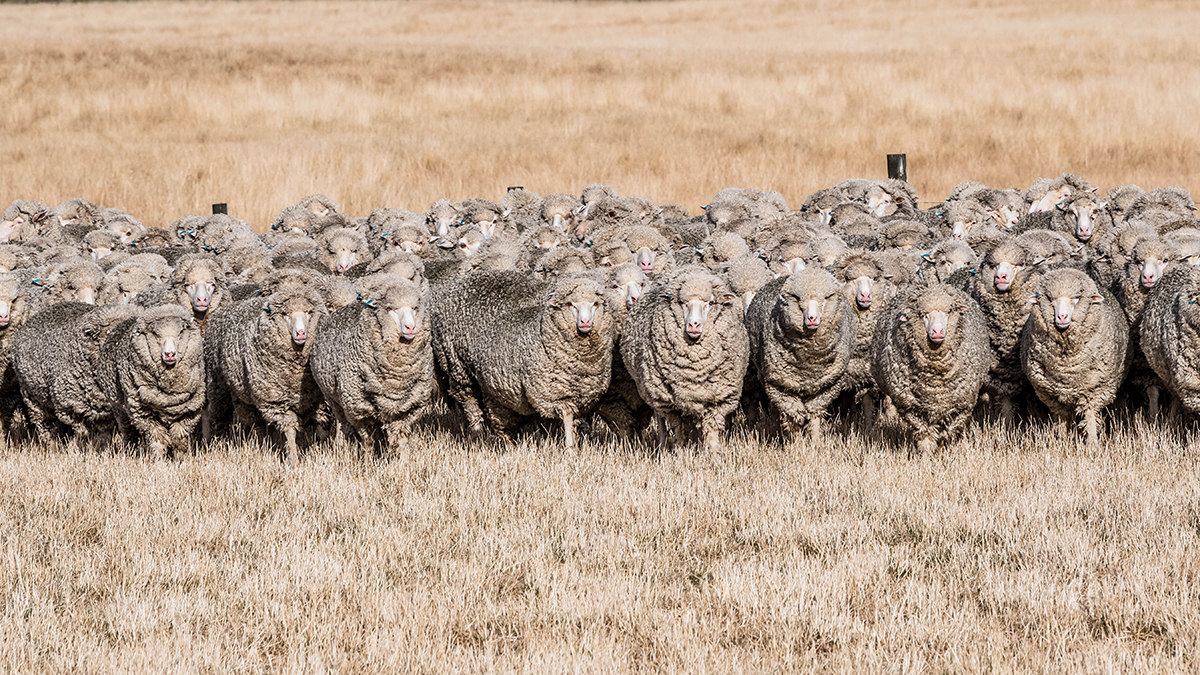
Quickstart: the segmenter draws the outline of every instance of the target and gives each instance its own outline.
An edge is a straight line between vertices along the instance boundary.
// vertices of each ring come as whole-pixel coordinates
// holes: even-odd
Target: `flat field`
[[[9,672],[1123,672],[1200,671],[1200,468],[1194,439],[1135,414],[1113,420],[1096,455],[1041,423],[1010,430],[980,424],[935,456],[910,457],[901,445],[836,434],[823,444],[764,442],[735,428],[723,453],[652,456],[646,443],[624,448],[599,434],[573,456],[543,436],[510,447],[471,442],[431,429],[390,458],[364,461],[342,446],[316,445],[289,474],[262,441],[227,443],[166,463],[71,444],[35,443],[0,448],[0,669]],[[423,211],[435,198],[498,197],[512,184],[543,193],[576,191],[593,181],[696,211],[723,186],[775,189],[797,207],[808,193],[848,177],[884,177],[886,153],[907,152],[911,181],[925,201],[940,199],[961,179],[1017,187],[1070,170],[1098,185],[1200,186],[1200,8],[1189,2],[683,2],[660,3],[304,2],[0,5],[0,201],[85,197],[160,226],[219,202],[261,229],[283,207],[314,191],[330,195],[354,216],[382,205]]]

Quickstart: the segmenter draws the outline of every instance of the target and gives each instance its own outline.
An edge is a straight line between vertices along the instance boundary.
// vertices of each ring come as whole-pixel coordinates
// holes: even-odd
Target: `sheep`
[[[987,326],[979,306],[964,292],[941,283],[911,286],[893,301],[879,320],[872,341],[871,372],[882,394],[889,397],[916,442],[917,453],[933,452],[940,442],[952,439],[965,426],[976,404],[982,384],[987,376],[991,359]]]
[[[462,224],[466,227],[477,226],[484,238],[501,236],[516,238],[520,233],[518,229],[508,216],[506,208],[492,201],[472,198],[463,201],[460,206],[462,213]]]
[[[0,276],[0,441],[3,441],[6,432],[11,431],[11,423],[20,406],[19,384],[12,363],[12,355],[17,335],[31,314],[30,304],[21,286],[19,277],[11,272],[2,272]]]
[[[174,234],[166,228],[160,227],[147,227],[142,234],[135,239],[131,244],[139,250],[150,249],[165,248],[173,246],[175,242]],[[222,245],[222,250],[227,250],[237,246],[223,242]]]
[[[331,313],[347,305],[360,301],[361,291],[359,284],[350,278],[339,276],[327,276],[317,285],[316,289],[325,302],[327,312]],[[363,281],[370,281],[370,288],[376,288],[379,278],[367,277]]]
[[[1049,211],[1072,194],[1079,192],[1095,192],[1096,188],[1086,180],[1076,175],[1068,173],[1064,173],[1055,179],[1041,178],[1034,182],[1024,196],[1026,202],[1030,205],[1028,212]]]
[[[135,313],[137,308],[127,304],[100,306],[79,302],[67,301],[53,304],[31,316],[17,335],[12,351],[12,364],[20,385],[21,394],[30,423],[39,436],[46,437],[60,424],[78,436],[103,435],[110,430],[113,419],[112,409],[95,376],[102,343],[112,328]]]
[[[121,242],[118,235],[108,230],[99,229],[90,232],[85,235],[82,242],[82,252],[87,253],[95,262],[115,252],[125,249],[125,245]]]
[[[1017,234],[1017,239],[1029,252],[1031,257],[1035,264],[1044,265],[1055,265],[1075,259],[1082,251],[1087,250],[1084,246],[1076,246],[1059,232],[1047,229],[1033,229]]]
[[[948,235],[952,238],[965,240],[969,241],[969,236],[974,230],[979,229],[994,222],[992,215],[985,207],[973,201],[957,201],[949,203],[946,210],[946,219],[950,229]]]
[[[557,248],[546,252],[533,264],[530,270],[535,277],[547,280],[559,277],[577,274],[595,268],[593,256],[586,250],[570,248]]]
[[[555,193],[543,197],[540,213],[542,221],[548,225],[567,233],[574,232],[579,212],[582,207],[580,200],[571,195],[560,193]]]
[[[1179,265],[1166,274],[1150,291],[1145,306],[1139,333],[1139,345],[1146,360],[1178,403],[1193,416],[1200,414],[1200,269],[1191,265]]]
[[[106,273],[104,282],[97,294],[96,303],[101,305],[118,304],[131,301],[138,293],[153,284],[155,280],[145,268],[138,264],[125,262]]]
[[[628,311],[640,300],[648,281],[640,267],[628,262],[608,268],[608,305],[613,317],[614,330],[611,378],[609,386],[598,402],[597,412],[610,428],[624,439],[631,439],[634,433],[646,427],[653,413],[640,396],[636,385],[625,366],[619,351]]]
[[[510,188],[502,199],[500,204],[505,210],[505,216],[511,220],[519,231],[523,231],[541,224],[541,197],[532,191],[521,188]]]
[[[1079,419],[1089,451],[1096,449],[1099,411],[1112,403],[1129,367],[1127,348],[1129,341],[1127,320],[1111,295],[1103,292],[1092,278],[1082,271],[1071,268],[1058,268],[1037,276],[1033,284],[1032,309],[1021,338],[1020,357],[1022,368],[1039,399],[1061,420]]]
[[[1115,224],[1122,221],[1127,210],[1138,198],[1146,194],[1144,189],[1136,185],[1130,184],[1112,187],[1105,195],[1104,200]]]
[[[878,235],[880,249],[902,249],[906,250],[927,245],[934,239],[933,233],[926,225],[914,220],[897,220],[886,223]]]
[[[59,216],[59,226],[65,229],[72,228],[74,232],[84,233],[101,226],[100,207],[81,197],[67,199],[54,208],[54,213]]]
[[[339,275],[344,275],[356,264],[369,261],[371,255],[365,236],[356,230],[345,228],[328,229],[320,235],[317,241],[316,257],[319,262],[332,272]]]
[[[134,298],[134,302],[140,306],[149,307],[165,304],[172,304],[187,308],[202,334],[206,334],[210,319],[226,300],[225,272],[218,258],[210,254],[196,253],[182,257],[166,282],[147,289]]]
[[[824,188],[807,196],[799,211],[803,214],[814,214],[819,224],[825,228],[831,224],[831,214],[834,208],[846,200],[846,196],[839,190],[832,188]]]
[[[59,219],[55,211],[46,205],[36,201],[19,199],[14,201],[6,208],[0,221],[0,243],[19,242],[29,241],[42,236],[54,244],[61,242]]]
[[[751,304],[745,319],[749,339],[750,361],[774,410],[779,414],[782,426],[788,435],[794,435],[806,426],[809,439],[814,442],[821,438],[821,423],[831,405],[848,387],[847,369],[856,346],[857,324],[855,314],[843,292],[843,286],[827,271],[817,268],[809,268],[766,284]]]
[[[286,285],[274,291],[235,302],[212,317],[204,341],[208,399],[202,423],[206,443],[212,435],[214,420],[223,419],[231,402],[238,419],[244,421],[258,416],[284,435],[287,467],[294,467],[298,458],[297,432],[302,422],[321,403],[321,396],[308,365],[313,339],[327,317],[324,301],[316,291],[304,285]]]
[[[116,234],[124,245],[130,245],[145,232],[145,226],[131,214],[121,209],[115,208],[105,208],[100,213],[102,221],[101,228]]]
[[[307,209],[319,216],[326,216],[339,212],[339,205],[333,202],[330,198],[318,193],[314,193],[301,199],[295,206]]]
[[[1015,238],[1006,238],[986,255],[978,273],[971,281],[970,292],[984,315],[993,355],[993,362],[984,385],[999,413],[1001,420],[1007,424],[1013,421],[1013,400],[1025,387],[1025,380],[1020,365],[1019,350],[1021,333],[1029,314],[1028,294],[1024,292],[1024,286],[1033,272],[1033,261],[1027,248]]]
[[[683,421],[690,420],[699,427],[705,448],[711,451],[719,450],[727,416],[737,409],[749,360],[749,342],[740,302],[724,281],[701,266],[687,266],[655,284],[634,306],[626,320],[620,347],[621,356],[643,400],[655,411],[660,448],[668,448],[667,425],[674,432],[677,442],[683,442],[688,434]]]
[[[1113,226],[1113,219],[1107,208],[1108,202],[1091,192],[1078,192],[1069,196],[1054,209],[1055,216],[1051,222],[1051,227],[1072,235],[1074,239],[1094,247],[1096,242]]]
[[[105,274],[93,261],[80,259],[74,262],[56,264],[50,268],[41,283],[44,292],[38,295],[31,295],[36,310],[57,302],[74,301],[90,304],[96,304],[96,294],[105,281]]]
[[[843,260],[838,279],[844,283],[843,293],[855,316],[856,334],[852,353],[846,368],[846,388],[862,401],[861,427],[869,432],[874,426],[875,403],[877,398],[871,372],[871,344],[878,319],[882,310],[898,293],[898,289],[879,253],[853,257]]]
[[[429,412],[434,392],[433,359],[430,343],[430,322],[420,287],[412,281],[393,275],[377,281],[374,291],[360,303],[351,303],[331,313],[314,339],[309,364],[313,377],[342,428],[343,433],[353,430],[364,447],[374,448],[379,431],[385,431],[387,447],[394,449],[405,446],[414,423]]]
[[[614,325],[601,284],[590,276],[565,277],[554,284],[532,279],[519,272],[477,272],[464,276],[443,291],[431,308],[434,355],[448,385],[449,394],[462,408],[472,434],[482,433],[485,422],[500,437],[511,440],[523,420],[534,416],[562,420],[565,446],[573,451],[577,446],[575,421],[592,408],[610,384]]]
[[[146,440],[150,456],[160,460],[169,454],[177,456],[186,450],[199,422],[205,402],[206,386],[202,337],[189,311],[181,307],[170,305],[144,310],[118,324],[108,333],[101,348],[96,377],[112,409],[114,418],[125,443],[131,444],[140,436]]]
[[[909,183],[897,179],[877,180],[867,189],[866,202],[872,215],[878,218],[898,217],[903,218],[912,218],[915,214],[919,200],[914,189]]]
[[[1135,200],[1126,210],[1123,217],[1125,222],[1151,225],[1160,231],[1163,225],[1178,219],[1193,219],[1196,208],[1190,194],[1185,189],[1177,187],[1167,187],[1153,190]]]
[[[430,232],[437,247],[442,248],[453,248],[453,239],[450,235],[462,220],[463,215],[461,207],[458,203],[448,199],[439,199],[433,203],[424,215],[427,228]]]
[[[926,268],[922,268],[924,279],[946,282],[947,278],[959,270],[969,270],[974,271],[978,263],[978,257],[968,244],[959,239],[947,239],[937,245],[929,252],[921,256],[924,262],[929,265],[927,273]]]
[[[643,225],[634,207],[624,199],[614,196],[605,196],[594,202],[585,205],[585,218],[579,220],[574,232],[574,236],[581,241],[588,240],[590,234],[597,235],[611,228],[619,228]],[[596,236],[592,236],[593,243]]]
[[[1158,416],[1160,394],[1163,381],[1157,376],[1140,347],[1141,326],[1145,305],[1149,292],[1174,265],[1176,254],[1166,242],[1156,236],[1141,238],[1134,247],[1132,255],[1127,259],[1125,266],[1112,285],[1112,291],[1125,314],[1129,325],[1129,338],[1132,343],[1128,381],[1131,386],[1145,393],[1148,417],[1152,419]]]
[[[742,299],[743,312],[747,309],[755,296],[763,286],[773,280],[774,276],[765,262],[759,257],[746,255],[729,261],[722,266],[721,275],[727,282],[734,293]]]

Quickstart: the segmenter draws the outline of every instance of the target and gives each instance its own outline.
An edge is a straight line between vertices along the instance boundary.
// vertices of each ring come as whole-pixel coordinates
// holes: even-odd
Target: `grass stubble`
[[[0,454],[0,596],[0,664],[12,672],[274,672],[761,672],[802,669],[887,672],[1194,672],[1199,651],[1200,492],[1195,455],[1179,437],[1139,423],[1118,425],[1097,455],[1039,425],[1008,431],[984,424],[936,455],[909,457],[902,447],[849,435],[818,444],[767,442],[736,429],[722,454],[682,452],[657,457],[600,436],[576,454],[564,453],[553,438],[533,437],[510,448],[476,444],[430,429],[410,449],[383,460],[363,460],[344,447],[318,443],[290,474],[263,442],[232,442],[173,461],[155,462],[66,443],[16,446]]]
[[[937,455],[919,457],[855,436],[781,447],[735,431],[724,453],[650,456],[599,437],[573,456],[545,438],[497,448],[429,430],[412,448],[386,460],[364,461],[342,447],[318,444],[289,475],[262,441],[231,442],[167,463],[53,441],[0,450],[0,668],[10,672],[447,672],[1036,671],[1196,672],[1200,647],[1200,488],[1192,443],[1140,422],[1116,424],[1098,455],[1037,425],[1014,431],[983,425]],[[808,193],[847,177],[882,177],[885,153],[908,152],[911,179],[926,202],[942,197],[961,179],[1023,188],[1034,178],[1072,170],[1100,185],[1196,186],[1200,55],[1190,31],[1200,17],[1191,3],[1040,3],[685,2],[668,3],[164,3],[0,7],[0,200],[88,198],[160,226],[221,201],[260,229],[284,206],[313,191],[329,194],[354,216],[381,205],[422,210],[436,198],[498,197],[509,184],[546,192],[575,192],[593,180],[697,211],[718,189],[732,185],[780,190],[796,207]]]

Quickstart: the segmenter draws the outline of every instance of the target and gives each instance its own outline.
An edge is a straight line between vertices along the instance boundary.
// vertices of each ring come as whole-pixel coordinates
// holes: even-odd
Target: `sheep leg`
[[[931,438],[925,437],[917,440],[916,445],[916,453],[919,455],[931,454],[935,452],[937,445],[935,440]]]
[[[1152,384],[1148,386],[1146,391],[1147,397],[1147,417],[1148,421],[1155,420],[1158,416],[1159,409],[1160,387]]]
[[[407,450],[409,445],[409,426],[403,421],[394,421],[385,425],[386,442],[390,453],[395,454],[397,450]]]
[[[874,430],[876,409],[874,395],[869,391],[863,394],[861,405],[862,409],[861,418],[861,427],[864,435],[870,436]]]
[[[1086,448],[1089,453],[1094,453],[1098,448],[1098,427],[1097,412],[1091,408],[1084,410],[1084,416],[1083,425],[1085,429],[1086,437]]]
[[[703,419],[701,426],[704,437],[704,445],[706,452],[713,453],[720,452],[722,448],[721,437],[725,427],[725,423],[724,416],[718,413],[711,413]]]
[[[567,449],[573,451],[577,450],[577,442],[575,430],[575,421],[574,416],[571,412],[563,410],[562,415],[562,420],[564,432],[564,444]]]
[[[997,404],[999,412],[999,417],[1003,426],[1007,427],[1011,427],[1013,422],[1013,402],[1010,396],[1005,395],[999,397]]]
[[[165,458],[167,454],[167,450],[170,439],[169,435],[166,429],[158,425],[152,425],[146,432],[148,454],[150,458],[157,461]]]
[[[818,415],[814,415],[808,420],[807,431],[810,443],[815,443],[819,442],[822,436],[822,418]]]
[[[668,451],[670,448],[670,441],[665,417],[661,415],[655,415],[656,427],[658,445],[659,451]]]

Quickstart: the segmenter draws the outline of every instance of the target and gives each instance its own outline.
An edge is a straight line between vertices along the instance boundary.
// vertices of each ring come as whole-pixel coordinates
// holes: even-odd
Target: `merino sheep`
[[[45,437],[60,424],[81,437],[109,431],[113,420],[111,405],[95,377],[102,343],[112,328],[135,313],[137,309],[127,304],[104,306],[69,301],[56,303],[32,315],[18,334],[13,348],[12,362],[31,425],[40,436]]]
[[[1059,268],[1038,276],[1033,285],[1033,307],[1021,338],[1020,353],[1022,367],[1039,399],[1060,419],[1078,419],[1085,432],[1088,449],[1096,449],[1099,412],[1113,401],[1129,366],[1127,348],[1129,343],[1128,326],[1124,315],[1110,294],[1104,293],[1086,273],[1072,268]]]
[[[1086,180],[1074,174],[1064,173],[1054,179],[1042,178],[1035,180],[1025,195],[1025,201],[1030,205],[1028,213],[1051,210],[1073,194],[1081,192],[1095,192],[1096,188]]]
[[[380,428],[386,433],[386,446],[393,449],[404,446],[415,422],[429,412],[433,395],[433,360],[430,342],[430,324],[420,286],[399,276],[385,275],[391,278],[377,278],[373,292],[362,302],[351,303],[331,313],[314,340],[309,364],[315,381],[344,431],[353,430],[365,447],[374,448]]]
[[[189,254],[181,258],[166,283],[146,289],[134,299],[135,303],[146,308],[163,304],[174,304],[185,308],[190,311],[202,334],[206,333],[210,317],[226,302],[225,274],[219,258],[208,254]]]
[[[11,431],[11,424],[20,406],[19,384],[12,363],[12,354],[18,333],[29,317],[31,312],[30,306],[25,293],[21,287],[19,278],[10,272],[2,272],[0,276],[0,443],[6,432]]]
[[[365,236],[356,230],[345,228],[337,228],[324,231],[319,237],[316,254],[318,261],[333,273],[344,275],[355,265],[362,262],[369,262],[371,255]]]
[[[202,336],[192,319],[191,312],[181,307],[169,305],[144,310],[114,327],[106,338],[100,351],[97,378],[112,408],[115,421],[126,443],[132,443],[140,436],[146,440],[150,456],[160,459],[169,453],[177,456],[185,450],[198,425],[205,402],[206,384]]]
[[[855,314],[836,279],[823,269],[811,268],[766,284],[751,304],[746,316],[751,361],[773,410],[779,413],[784,430],[789,434],[797,434],[806,424],[809,439],[816,442],[821,436],[821,423],[831,405],[848,388],[847,369],[856,346],[857,328]]]
[[[647,284],[647,278],[638,266],[628,262],[608,268],[608,304],[614,320],[614,341],[612,361],[612,374],[609,386],[598,402],[597,412],[613,431],[625,439],[631,439],[633,434],[647,426],[652,414],[650,409],[638,394],[637,387],[625,366],[619,351],[620,344],[629,310],[636,304],[641,297]]]
[[[1003,422],[1013,422],[1013,400],[1025,387],[1025,378],[1020,365],[1020,338],[1031,308],[1024,287],[1033,272],[1033,261],[1027,248],[1015,238],[1006,238],[986,255],[979,271],[972,280],[970,291],[984,315],[993,355],[993,362],[983,388],[990,394]]]
[[[211,435],[213,421],[224,418],[231,402],[238,420],[248,421],[257,415],[284,435],[288,467],[294,466],[298,457],[297,433],[303,419],[321,403],[321,394],[308,367],[313,335],[319,330],[327,315],[323,298],[314,290],[304,285],[284,285],[278,289],[234,303],[213,316],[205,336],[205,362],[207,373],[208,402],[203,422],[206,442]]]
[[[52,243],[61,243],[59,220],[55,211],[46,205],[36,201],[19,199],[14,201],[6,208],[0,221],[0,243],[29,241],[42,236]]]
[[[1146,360],[1178,403],[1192,415],[1200,414],[1200,268],[1190,265],[1179,265],[1166,274],[1150,291],[1145,305],[1140,330],[1139,346]]]
[[[881,392],[890,398],[914,438],[918,453],[932,452],[941,441],[949,440],[959,433],[971,416],[991,360],[986,322],[977,304],[964,292],[943,284],[913,285],[890,304],[878,323],[872,342],[872,373]]]
[[[688,436],[685,419],[699,427],[705,447],[711,451],[719,450],[727,416],[736,410],[741,394],[749,357],[749,344],[741,304],[725,282],[701,266],[688,266],[680,269],[651,288],[633,308],[628,316],[620,347],[621,356],[643,399],[654,410],[657,421],[660,447],[668,447],[667,426],[674,432],[677,442],[683,442]]]
[[[118,304],[129,302],[143,290],[155,283],[155,280],[145,268],[136,263],[125,262],[115,267],[106,274],[104,282],[97,294],[96,303],[102,305]]]
[[[485,419],[494,433],[511,440],[523,420],[534,417],[562,420],[566,448],[576,448],[575,420],[591,409],[610,384],[614,325],[601,284],[590,276],[566,277],[553,284],[529,278],[519,272],[474,272],[449,285],[432,308],[434,354],[447,381],[449,394],[461,405],[472,433],[482,433]]]
[[[576,225],[578,215],[583,205],[578,199],[571,195],[560,193],[554,193],[543,197],[541,208],[541,219],[548,225],[567,233],[573,233]]]

